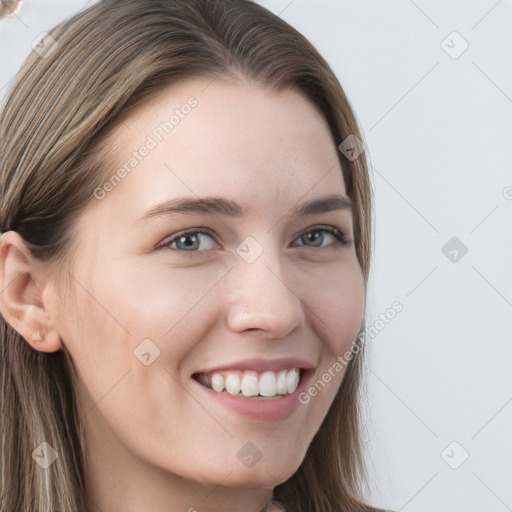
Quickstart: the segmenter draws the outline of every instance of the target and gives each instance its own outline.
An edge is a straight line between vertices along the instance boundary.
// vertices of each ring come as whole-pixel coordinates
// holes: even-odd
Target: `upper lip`
[[[194,375],[233,370],[249,371],[250,370],[258,372],[271,371],[277,371],[294,368],[307,370],[314,369],[315,365],[307,360],[294,357],[284,357],[286,358],[272,359],[262,359],[264,358],[247,359],[234,362],[227,364],[200,369],[194,373]]]

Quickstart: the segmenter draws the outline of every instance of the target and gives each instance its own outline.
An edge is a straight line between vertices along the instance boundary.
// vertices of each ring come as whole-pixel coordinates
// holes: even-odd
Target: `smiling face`
[[[349,350],[361,327],[364,305],[364,281],[353,243],[352,215],[335,144],[324,118],[297,92],[270,92],[252,86],[196,79],[163,92],[125,118],[111,136],[118,167],[130,170],[103,188],[79,219],[75,257],[72,261],[73,307],[66,315],[60,307],[53,314],[64,343],[72,356],[82,385],[91,480],[99,489],[107,466],[113,471],[104,482],[122,482],[131,490],[179,476],[185,479],[182,493],[204,484],[271,489],[295,473],[330,407],[344,372],[331,370],[338,356]],[[297,396],[330,370],[331,381],[304,406]],[[244,394],[263,393],[270,398],[235,396],[240,385]],[[190,108],[183,107],[191,96],[198,101]],[[227,384],[231,392],[219,390]]]

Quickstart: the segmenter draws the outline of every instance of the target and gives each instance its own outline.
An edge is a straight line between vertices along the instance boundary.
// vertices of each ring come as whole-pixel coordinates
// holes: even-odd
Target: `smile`
[[[226,393],[235,396],[251,397],[261,399],[265,399],[279,397],[291,394],[296,390],[301,378],[301,370],[298,368],[291,368],[278,371],[265,371],[260,373],[250,370],[233,370],[221,372],[201,373],[193,376],[200,384],[213,390],[218,393]]]

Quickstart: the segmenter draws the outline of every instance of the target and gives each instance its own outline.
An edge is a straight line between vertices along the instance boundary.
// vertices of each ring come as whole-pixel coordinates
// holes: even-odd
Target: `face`
[[[190,483],[270,489],[289,478],[297,470],[310,443],[326,415],[343,377],[344,370],[333,370],[337,358],[349,350],[361,326],[364,306],[364,281],[354,248],[352,216],[335,143],[322,116],[296,92],[268,92],[258,87],[197,79],[161,93],[126,117],[112,135],[112,149],[119,165],[111,172],[118,177],[105,184],[79,219],[75,257],[70,264],[74,303],[70,312],[56,307],[53,315],[62,340],[74,360],[83,394],[87,439],[91,457],[118,461],[120,473],[134,470],[137,464],[163,474],[178,475]],[[309,400],[303,399],[308,389],[323,376],[325,385]]]

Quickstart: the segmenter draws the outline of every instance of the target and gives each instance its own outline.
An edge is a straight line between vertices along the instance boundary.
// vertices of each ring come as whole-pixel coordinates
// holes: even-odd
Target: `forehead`
[[[346,194],[338,153],[327,123],[314,106],[299,93],[293,90],[271,91],[249,84],[236,84],[219,80],[196,79],[165,90],[123,116],[120,123],[110,136],[110,146],[115,155],[115,166],[111,175],[122,175],[105,199],[112,203],[131,198],[133,215],[140,215],[154,204],[176,196],[192,195],[199,196],[213,195],[235,198],[255,214],[262,209],[280,214],[298,201],[329,193]]]

